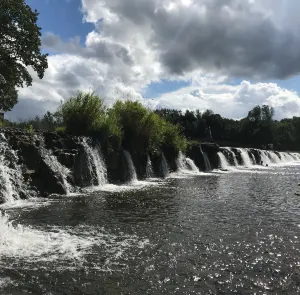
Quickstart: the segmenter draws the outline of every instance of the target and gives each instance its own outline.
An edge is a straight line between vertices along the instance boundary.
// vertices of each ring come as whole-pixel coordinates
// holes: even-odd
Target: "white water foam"
[[[131,156],[129,152],[125,150],[124,153],[127,163],[127,165],[129,176],[129,182],[132,183],[139,181],[137,180],[137,176],[133,161]]]
[[[15,227],[12,220],[11,222],[6,214],[0,213],[0,257],[3,258],[3,257],[7,258],[11,257],[18,258],[29,258],[32,260],[46,259],[50,261],[58,258],[58,256],[65,258],[79,258],[80,254],[86,249],[91,246],[91,241],[88,239],[82,239],[68,234],[63,231],[58,230],[57,232],[46,232],[21,226],[18,223]]]
[[[117,236],[107,232],[102,228],[98,228],[85,226],[60,228],[58,227],[50,227],[49,231],[34,229],[28,226],[24,227],[9,220],[7,215],[0,213],[0,267],[13,268],[18,265],[20,260],[27,265],[31,264],[36,268],[36,262],[52,262],[56,262],[61,263],[61,261],[70,262],[72,265],[84,262],[86,254],[91,252],[93,247],[101,247],[107,254],[107,259],[106,264],[123,255],[126,250],[131,247],[144,247],[150,242],[145,240],[141,239],[134,235],[129,235],[121,234]],[[39,264],[39,270],[43,267]],[[101,268],[103,262],[98,266]],[[11,262],[9,259],[13,259]]]
[[[218,152],[218,156],[220,161],[221,168],[226,170],[229,169],[231,168],[229,167],[231,167],[229,162],[227,160],[225,156],[222,152]]]
[[[198,173],[200,172],[198,167],[196,165],[193,160],[187,157],[186,160],[188,166],[190,171],[191,171],[197,174]]]
[[[231,154],[232,157],[234,162],[234,166],[238,166],[238,162],[235,154],[231,149],[230,147],[224,147],[225,151],[226,149],[228,153]]]
[[[241,172],[258,173],[265,173],[261,170],[271,171],[268,168],[276,166],[295,165],[299,165],[300,158],[300,154],[296,153],[292,153],[282,152],[279,153],[281,158],[273,151],[259,150],[256,151],[260,154],[263,165],[258,165],[253,154],[247,149],[238,148],[240,149],[237,149],[241,152],[241,156],[243,160],[243,164],[246,166],[241,166],[231,165],[227,159],[226,154],[222,151],[218,153],[219,158],[222,169],[227,170],[234,172],[243,171]],[[230,148],[223,148],[228,152],[232,152]]]
[[[250,152],[250,157],[253,165],[256,165],[256,161],[255,157],[251,151]]]
[[[39,137],[40,140],[42,144],[41,143],[40,150],[39,148],[42,157],[47,165],[55,174],[60,176],[63,182],[63,184],[67,194],[68,196],[72,191],[72,187],[67,180],[70,173],[70,170],[61,164],[51,150],[47,149],[45,146],[44,138],[43,137]]]
[[[13,202],[6,202],[0,205],[0,208],[6,210],[20,208],[30,208],[28,209],[36,208],[40,207],[47,206],[53,201],[49,199],[37,198],[31,198],[27,200],[16,200]]]
[[[276,164],[280,163],[280,159],[277,154],[272,151],[267,151],[267,155],[268,153],[270,160],[271,158],[271,162]]]
[[[84,138],[83,141],[83,146],[88,156],[88,164],[90,171],[93,171],[93,168],[95,168],[96,175],[97,179],[97,183],[99,187],[105,185],[107,182],[107,171],[105,163],[103,159],[103,157],[99,147],[92,147],[88,144],[87,139],[88,138]]]
[[[176,162],[178,169],[177,173],[190,174],[199,174],[200,172],[198,168],[195,164],[192,159],[185,157],[185,155],[180,151],[177,159]]]
[[[56,156],[52,154],[49,150],[44,150],[44,154],[43,154],[45,162],[56,174],[60,175],[62,180],[63,180],[63,184],[66,190],[66,194],[69,195],[72,191],[72,186],[69,184],[67,179],[69,174],[70,174],[70,170],[64,166],[58,161]]]
[[[24,193],[26,191],[26,187],[24,185],[24,180],[22,174],[21,167],[17,163],[19,159],[18,158],[16,151],[12,150],[7,141],[4,134],[0,132],[0,199],[6,202],[13,202],[19,199],[19,192],[22,190]]]
[[[243,163],[244,166],[249,167],[253,165],[253,164],[249,156],[247,149],[239,148],[236,149],[239,150],[241,154],[241,156]]]

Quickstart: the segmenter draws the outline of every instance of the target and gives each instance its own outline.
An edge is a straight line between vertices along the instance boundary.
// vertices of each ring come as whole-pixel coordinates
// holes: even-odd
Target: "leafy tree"
[[[6,111],[10,110],[18,101],[16,87],[28,86],[32,85],[32,78],[27,69],[28,66],[31,66],[41,80],[43,78],[44,72],[47,67],[47,54],[42,54],[40,51],[41,40],[40,42],[41,28],[37,26],[38,12],[31,9],[29,5],[26,5],[24,0],[1,0],[0,3],[0,109]]]
[[[87,93],[79,92],[76,96],[72,97],[66,102],[61,106],[61,110],[63,118],[64,123],[66,127],[66,131],[78,135],[84,135],[93,133],[100,128],[103,123],[105,119],[105,111],[102,100],[98,96],[91,92]]]

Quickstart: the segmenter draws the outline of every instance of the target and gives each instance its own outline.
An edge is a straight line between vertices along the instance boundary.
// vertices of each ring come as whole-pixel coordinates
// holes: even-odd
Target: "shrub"
[[[64,131],[77,135],[90,135],[99,139],[105,152],[108,153],[112,150],[118,150],[122,144],[128,150],[143,154],[149,152],[158,152],[162,149],[176,155],[180,150],[184,151],[186,148],[186,139],[181,135],[179,127],[167,121],[152,111],[145,108],[141,103],[134,101],[117,101],[111,109],[105,109],[101,100],[93,93],[85,93],[79,92],[76,97],[71,97],[67,102],[62,105],[57,113],[61,114],[63,119],[63,124],[66,126]],[[56,128],[56,132],[63,132],[64,128]]]
[[[119,121],[123,135],[123,142],[125,146],[142,153],[150,151],[153,152],[160,150],[164,146],[176,154],[178,154],[179,150],[186,150],[186,139],[181,135],[180,128],[168,122],[157,114],[152,111],[148,110],[139,102],[128,101],[124,102],[118,101],[113,107],[111,111],[111,115],[113,114]]]
[[[76,96],[72,97],[66,102],[61,106],[61,111],[63,118],[64,123],[66,127],[66,131],[78,135],[87,135],[92,133],[100,127],[103,121],[105,116],[105,112],[102,101],[98,96],[91,92],[87,93],[79,92]]]
[[[101,141],[102,146],[105,148],[108,153],[112,150],[118,150],[122,144],[122,140],[123,136],[119,120],[118,119],[114,113],[110,110],[108,110],[103,121],[101,125],[97,127],[97,131],[95,131],[95,136],[99,137]]]
[[[60,127],[56,127],[55,130],[57,133],[65,133],[66,129],[66,127],[64,126],[58,126]]]
[[[181,136],[180,128],[178,125],[174,125],[170,123],[165,121],[163,125],[162,131],[163,145],[164,146],[168,148],[169,150],[171,149],[173,153],[177,155],[180,151],[185,151],[187,147],[187,143],[186,139],[182,134]]]

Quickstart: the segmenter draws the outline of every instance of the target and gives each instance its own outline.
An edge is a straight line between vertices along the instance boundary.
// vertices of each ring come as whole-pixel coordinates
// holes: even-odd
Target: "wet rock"
[[[95,172],[93,169],[94,167],[91,168],[89,165],[89,160],[88,156],[82,146],[81,148],[78,152],[74,157],[74,165],[73,172],[75,184],[78,186],[85,187],[86,187],[98,184],[95,181],[96,177]]]
[[[201,148],[200,144],[194,144],[190,146],[189,147],[186,154],[187,154],[187,157],[191,158],[194,162],[197,167],[202,171],[205,171],[206,169],[205,162],[203,154],[203,152],[201,149]]]
[[[154,171],[156,177],[164,178],[168,177],[170,171],[169,170],[169,166],[167,161],[163,153],[158,153],[150,156],[152,163]]]

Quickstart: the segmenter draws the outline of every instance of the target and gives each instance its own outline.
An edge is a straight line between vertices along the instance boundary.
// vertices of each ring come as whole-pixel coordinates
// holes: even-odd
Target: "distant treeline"
[[[254,107],[248,114],[246,118],[239,120],[224,118],[210,110],[204,112],[196,111],[187,111],[184,113],[177,110],[164,109],[156,110],[155,112],[170,122],[178,125],[187,139],[194,140],[212,140],[223,145],[240,146],[263,148],[270,148],[286,150],[300,150],[300,117],[294,117],[290,119],[274,120],[274,108],[266,105]]]
[[[92,93],[78,93],[78,95],[71,98],[59,107],[55,113],[47,112],[44,116],[16,123],[5,122],[5,125],[29,129],[65,132],[77,135],[94,135],[107,144],[107,148],[123,146],[134,146],[142,151],[159,149],[163,146],[169,146],[176,151],[185,149],[188,143],[195,141],[206,142],[210,141],[229,146],[240,146],[262,148],[272,148],[280,150],[300,150],[300,117],[294,117],[290,119],[274,120],[274,109],[266,105],[254,107],[249,113],[247,117],[240,120],[226,119],[210,110],[203,111],[188,111],[184,112],[172,109],[161,109],[153,111],[147,109],[138,102],[129,101],[123,102],[118,100],[112,108],[106,108],[100,98]]]

